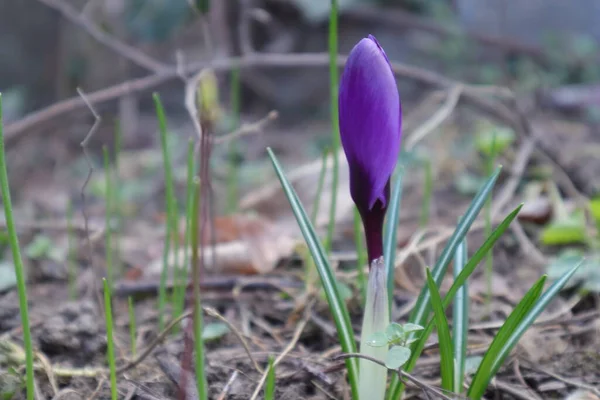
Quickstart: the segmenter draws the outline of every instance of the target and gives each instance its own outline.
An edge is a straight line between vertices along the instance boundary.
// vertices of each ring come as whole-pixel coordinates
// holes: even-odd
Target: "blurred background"
[[[206,49],[201,26],[189,0],[109,0],[73,1],[4,0],[0,6],[0,87],[6,96],[8,119],[14,120],[29,112],[74,95],[77,86],[94,91],[125,80],[143,76],[147,71],[123,59],[62,16],[56,9],[68,9],[106,33],[145,52],[165,64],[175,64],[175,49],[183,53],[187,62],[239,55],[247,44],[254,50],[271,53],[323,52],[327,50],[327,34],[328,1],[317,0],[214,0],[209,29],[214,48]],[[598,52],[600,3],[593,0],[530,0],[526,2],[494,0],[340,0],[339,48],[341,53],[347,53],[358,39],[370,33],[378,37],[391,59],[442,72],[446,75],[472,83],[501,84],[523,91],[554,87],[569,84],[591,84],[599,79]],[[327,108],[327,71],[323,68],[312,70],[286,68],[273,71],[261,68],[243,71],[244,110],[260,110],[276,105],[284,115],[301,119],[317,116]],[[599,113],[591,104],[587,109],[591,117]],[[411,99],[419,93],[403,92],[404,98]],[[226,76],[219,76],[224,86],[229,82]]]
[[[267,140],[247,140],[243,158],[249,160],[263,158],[265,144],[277,147],[282,140],[301,157],[318,157],[329,142],[329,75],[324,57],[281,63],[277,60],[231,69],[231,58],[246,54],[313,54],[326,52],[329,2],[321,0],[213,0],[207,26],[203,24],[190,0],[3,0],[0,5],[0,89],[3,93],[5,119],[10,125],[32,112],[77,95],[77,86],[89,93],[160,73],[159,69],[198,62],[223,66],[217,72],[225,114],[220,126],[221,132],[233,129],[239,114],[242,121],[258,120],[275,108],[281,117],[271,127],[278,132]],[[505,86],[515,91],[530,106],[526,111],[532,115],[542,111],[559,112],[586,123],[586,132],[600,122],[599,50],[600,28],[600,3],[593,0],[529,0],[525,2],[494,0],[340,0],[339,51],[345,55],[359,39],[370,33],[376,36],[392,60],[439,73],[446,77],[474,84]],[[101,128],[110,131],[114,125],[107,122],[118,118],[124,131],[124,146],[150,145],[156,139],[151,91],[160,91],[174,126],[181,127],[182,137],[188,135],[191,124],[183,106],[183,81],[172,73],[168,77],[142,87],[140,91],[125,96],[125,91],[109,93],[96,104],[105,120]],[[64,144],[73,141],[75,150],[87,130],[76,122],[90,124],[93,119],[89,113],[80,112],[81,100],[76,110],[63,109],[57,114],[47,115],[31,124],[8,126],[9,139],[25,137],[39,129],[45,130],[44,141],[59,134]],[[401,74],[398,81],[406,112],[424,100],[427,92],[422,82]],[[107,38],[139,50],[150,61],[134,62],[103,42]]]

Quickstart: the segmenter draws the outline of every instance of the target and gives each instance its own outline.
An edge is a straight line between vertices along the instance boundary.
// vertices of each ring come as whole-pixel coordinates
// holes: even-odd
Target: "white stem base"
[[[376,332],[384,332],[389,323],[388,299],[387,290],[387,280],[383,256],[372,262],[368,281],[367,294],[361,334],[360,353],[374,358],[379,360],[384,361],[388,350],[388,346],[378,347],[371,346],[366,343],[370,336]],[[368,360],[359,359],[359,400],[383,400],[385,396],[387,377],[387,369]]]

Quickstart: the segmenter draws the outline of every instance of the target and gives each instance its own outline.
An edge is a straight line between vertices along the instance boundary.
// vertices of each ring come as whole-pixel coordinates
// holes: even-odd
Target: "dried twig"
[[[264,117],[256,122],[244,124],[234,131],[225,135],[217,137],[212,141],[215,145],[227,143],[228,142],[250,134],[262,132],[267,125],[278,117],[277,111],[273,110]]]
[[[234,334],[239,340],[257,372],[263,375],[264,370],[261,368],[252,355],[252,353],[241,332],[229,321],[216,310],[210,307],[203,307],[204,311],[208,314],[220,320],[226,324],[230,328]]]
[[[531,368],[549,376],[562,382],[568,385],[572,386],[589,391],[600,397],[600,389],[589,384],[567,377],[558,374],[538,366],[532,364],[530,367]]]
[[[179,323],[184,319],[190,317],[192,314],[192,312],[187,312],[182,314],[178,317],[172,320],[163,330],[138,356],[131,360],[126,364],[118,368],[116,372],[120,374],[140,364],[154,349],[159,344],[163,341],[171,330]]]
[[[442,107],[426,121],[413,131],[406,141],[406,147],[408,150],[412,149],[415,145],[433,131],[451,115],[459,101],[462,90],[462,85],[455,85],[449,92],[446,101]]]
[[[230,389],[233,384],[237,378],[240,371],[236,370],[235,370],[230,377],[226,384],[223,388],[217,400],[225,400]]]
[[[88,173],[85,180],[80,189],[80,193],[82,204],[82,213],[84,224],[85,235],[88,252],[89,261],[93,271],[97,272],[93,248],[93,242],[90,235],[89,224],[89,216],[87,215],[85,191],[92,177],[94,170],[93,162],[89,154],[87,145],[99,128],[101,123],[101,118],[81,88],[77,88],[77,92],[82,100],[94,117],[94,122],[87,135],[80,144],[85,159],[88,166]],[[94,279],[94,291],[96,294],[96,300],[101,309],[103,309],[103,302],[97,286],[97,281]],[[104,228],[109,230],[109,227]]]
[[[236,67],[245,68],[270,67],[282,68],[291,67],[323,67],[329,64],[329,53],[278,54],[274,53],[253,53],[247,56],[218,59],[191,63],[180,68],[174,66],[169,69],[137,79],[131,80],[91,93],[87,97],[90,104],[102,103],[128,94],[145,91],[165,82],[179,77],[182,71],[186,73],[195,73],[209,65],[214,71],[225,71]],[[482,96],[491,92],[490,87],[482,87],[461,83],[430,71],[395,62],[391,65],[397,76],[411,79],[426,85],[446,89],[461,85],[463,89],[461,99],[478,108],[493,115],[512,126],[517,126],[518,122],[509,109],[500,107],[498,102],[491,102]],[[8,144],[22,133],[31,129],[48,120],[84,107],[85,103],[81,98],[73,97],[32,113],[5,128],[5,139]],[[505,97],[511,93],[508,89],[493,87],[493,91],[501,94]],[[338,65],[343,66],[348,56],[340,55],[338,59]]]

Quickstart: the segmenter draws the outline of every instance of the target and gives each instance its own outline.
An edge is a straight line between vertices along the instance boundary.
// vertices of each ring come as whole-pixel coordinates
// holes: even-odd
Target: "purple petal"
[[[339,97],[339,117],[341,140],[350,167],[350,186],[352,198],[362,213],[371,210],[379,199],[384,210],[387,206],[388,198],[385,188],[395,167],[400,148],[401,132],[401,105],[395,79],[389,62],[383,50],[372,35],[358,43],[350,53],[341,79]]]

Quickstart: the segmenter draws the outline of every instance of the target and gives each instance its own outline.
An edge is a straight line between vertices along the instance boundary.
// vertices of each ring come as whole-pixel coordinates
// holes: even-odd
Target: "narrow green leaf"
[[[191,229],[190,241],[192,246],[192,261],[191,259],[192,268],[193,306],[194,341],[195,357],[196,384],[199,400],[208,400],[208,386],[206,378],[204,341],[203,338],[204,329],[200,290],[199,270],[200,266],[199,248],[201,241],[199,231],[200,209],[200,184],[199,179],[193,181]]]
[[[388,206],[387,215],[385,223],[384,244],[384,259],[387,277],[389,309],[391,316],[392,309],[394,282],[394,268],[396,255],[397,239],[397,228],[399,219],[402,195],[404,168],[400,167],[397,174]]]
[[[0,91],[0,185],[6,223],[17,283],[17,287],[25,353],[26,365],[26,376],[27,400],[34,400],[34,375],[33,348],[30,327],[28,308],[26,281],[24,270],[14,218],[10,193],[5,148],[3,127],[2,94]]]
[[[486,182],[475,196],[466,212],[460,221],[452,236],[451,236],[437,261],[432,271],[432,276],[437,286],[439,287],[447,269],[449,263],[455,252],[458,245],[464,238],[485,203],[486,199],[492,190],[497,179],[501,171],[501,167],[498,167],[492,176],[488,178]],[[430,311],[429,299],[430,295],[427,286],[424,286],[410,315],[409,322],[424,326]],[[399,398],[402,392],[404,386],[397,376],[393,376],[388,393],[388,400],[395,400]],[[412,347],[413,351],[411,355],[411,359],[408,363],[407,371],[412,367],[412,363],[420,353],[414,350],[421,340]],[[427,335],[423,335],[422,339],[426,340]]]
[[[179,317],[183,312],[185,305],[185,294],[187,285],[189,260],[191,236],[191,221],[193,208],[194,182],[195,171],[194,146],[194,140],[190,139],[188,143],[186,170],[186,190],[185,221],[184,252],[183,263],[175,272],[175,281],[173,299],[173,318]],[[173,327],[173,332],[178,332],[179,326]]]
[[[487,253],[506,230],[517,215],[523,205],[521,204],[505,218],[472,257],[455,280],[444,298],[444,308],[448,307],[450,303],[454,298],[459,288],[464,284]],[[409,372],[414,368],[415,364],[423,349],[427,340],[433,329],[433,320],[430,320],[423,333],[419,338],[411,347],[411,358],[407,363],[405,370]],[[404,385],[400,381],[393,380],[390,392],[388,399],[395,399],[399,397],[403,390]]]
[[[226,183],[227,189],[227,213],[232,215],[237,209],[238,205],[239,183],[239,160],[237,140],[232,140],[228,145],[228,162]],[[238,129],[240,123],[241,105],[241,90],[240,67],[237,66],[231,70],[231,84],[230,92],[232,121],[231,128],[232,131]]]
[[[171,250],[175,256],[174,264],[175,266],[174,270],[178,270],[179,262],[178,250],[179,242],[178,213],[173,174],[169,151],[167,123],[164,109],[158,93],[153,93],[153,98],[157,117],[159,125],[159,130],[163,162],[164,175],[165,179],[165,196],[167,223],[165,242],[165,252],[163,256],[163,270],[161,273],[161,282],[168,276],[168,255]],[[159,329],[164,328],[163,310],[164,312],[164,303],[166,300],[166,290],[159,290]]]
[[[467,340],[469,316],[469,304],[468,285],[466,281],[458,290],[453,305],[453,347],[455,364],[453,393],[461,393],[463,384],[466,359]],[[454,278],[456,279],[460,274],[467,261],[467,244],[465,238],[460,244],[455,252],[454,263]]]
[[[274,358],[271,356],[269,356],[267,377],[265,382],[264,397],[265,400],[275,400],[275,384],[276,380],[274,362]]]
[[[104,299],[105,310],[107,345],[107,356],[110,374],[110,378],[111,400],[118,400],[118,392],[116,376],[116,363],[113,338],[113,322],[111,304],[111,290],[110,285],[107,279],[103,279]]]
[[[344,303],[339,293],[335,278],[330,266],[322,245],[294,189],[287,179],[276,157],[270,148],[266,148],[278,177],[296,218],[297,222],[315,262],[327,299],[332,316],[333,316],[341,346],[343,351],[349,353],[356,352],[356,345],[353,331],[348,312]],[[348,373],[353,395],[355,400],[358,392],[358,367],[356,359],[350,357],[346,362]]]
[[[339,157],[340,139],[338,114],[339,116],[338,95],[339,85],[337,60],[338,54],[338,4],[337,0],[331,0],[331,6],[329,20],[329,32],[328,39],[329,61],[330,85],[330,114],[331,122],[333,167],[332,174],[332,190],[330,208],[330,216],[327,234],[325,249],[329,252],[331,248],[334,236],[335,220],[339,174]]]
[[[112,260],[113,252],[112,243],[111,216],[113,195],[112,192],[113,189],[111,181],[110,164],[110,158],[107,146],[103,146],[104,172],[105,176],[105,252],[106,276],[110,287],[113,288],[114,277],[113,276],[113,264]]]
[[[496,359],[512,333],[531,309],[542,293],[547,276],[543,276],[534,284],[517,305],[497,333],[487,350],[482,360],[469,388],[468,395],[471,399],[480,399],[487,387],[488,382],[493,378],[492,369]]]
[[[558,280],[552,284],[544,294],[538,299],[533,307],[521,321],[515,329],[509,332],[510,336],[504,345],[497,354],[491,367],[489,374],[488,379],[483,388],[478,390],[485,390],[490,379],[496,374],[498,370],[512,350],[526,331],[535,321],[540,314],[562,289],[568,281],[575,273],[582,263],[580,262]],[[468,395],[473,399],[480,399],[484,392],[479,395],[479,391],[473,390],[475,397],[471,396],[471,388]]]
[[[454,368],[454,364],[452,342],[450,332],[441,297],[429,269],[427,269],[427,285],[430,291],[431,297],[431,304],[433,309],[435,322],[437,327],[439,343],[441,376],[442,380],[442,388],[451,392],[453,386]]]
[[[113,251],[114,255],[113,270],[118,276],[122,273],[121,256],[121,244],[120,235],[123,225],[123,206],[121,203],[123,189],[121,184],[120,163],[122,148],[122,130],[118,118],[115,123],[114,150],[114,154],[113,167],[114,171],[113,188],[113,194],[112,205],[116,228],[113,232]]]

